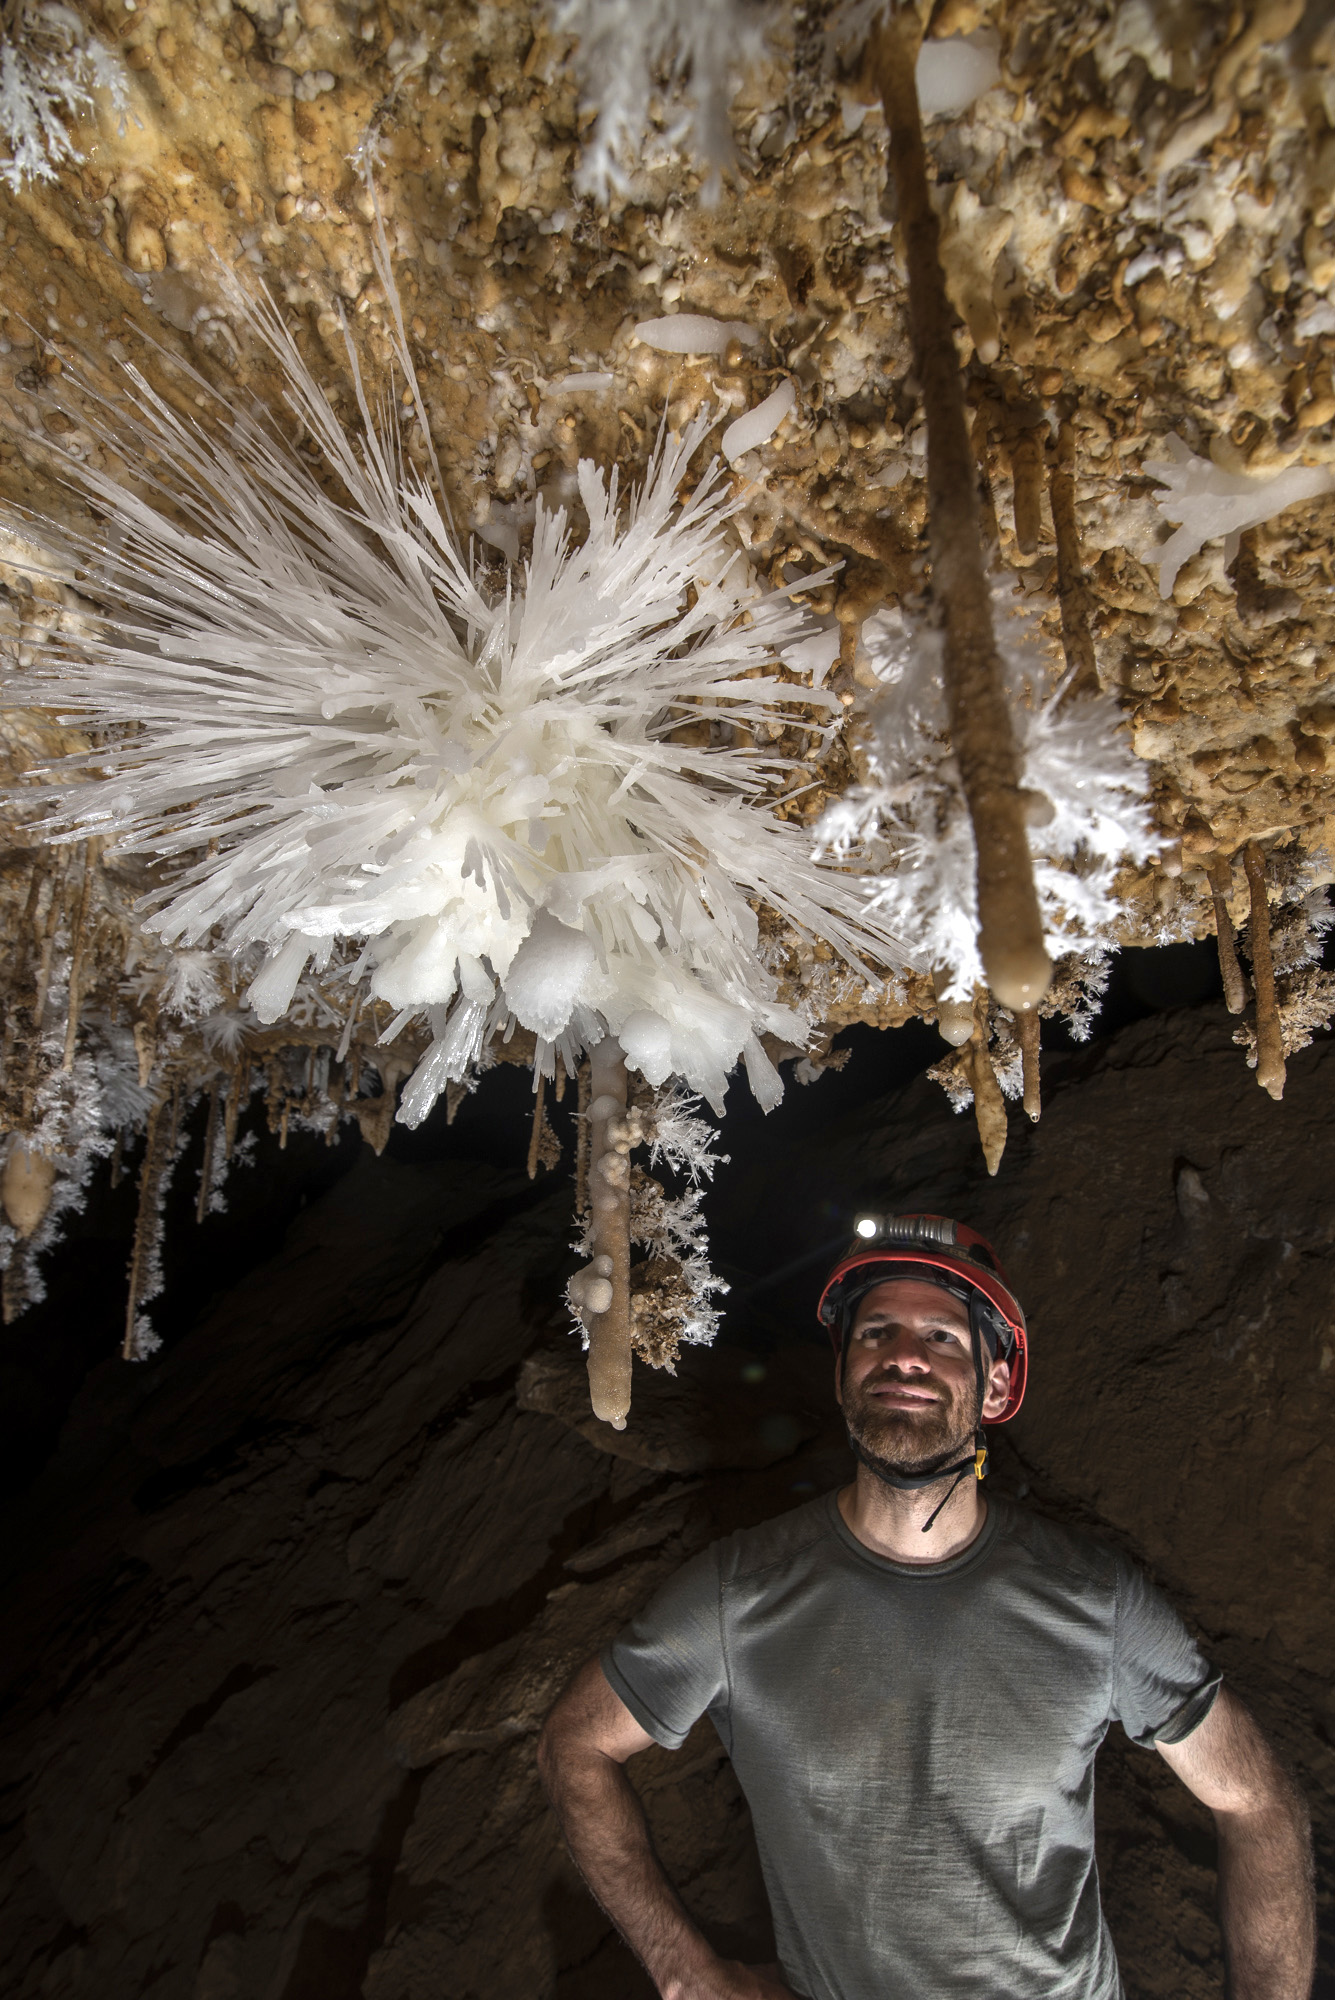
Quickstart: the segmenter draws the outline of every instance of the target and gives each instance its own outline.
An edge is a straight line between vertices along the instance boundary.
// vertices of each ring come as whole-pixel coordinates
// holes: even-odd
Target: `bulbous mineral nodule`
[[[1041,947],[994,949],[984,937],[981,949],[989,989],[1000,1004],[1013,1012],[1027,1011],[1038,1005],[1048,991],[1052,977],[1052,966]]]
[[[50,1205],[55,1176],[55,1162],[16,1139],[11,1147],[0,1180],[0,1201],[11,1224],[21,1239],[29,1239],[42,1221]]]
[[[974,1012],[971,1002],[953,1001],[938,1001],[937,1022],[938,1031],[944,1041],[953,1047],[960,1047],[968,1042],[973,1030]]]

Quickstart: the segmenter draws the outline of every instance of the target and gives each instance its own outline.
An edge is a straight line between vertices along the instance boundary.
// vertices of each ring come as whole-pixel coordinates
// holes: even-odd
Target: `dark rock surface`
[[[1331,1292],[1335,1170],[1335,1046],[1318,1045],[1293,1062],[1286,1103],[1274,1107],[1242,1064],[1223,1017],[1208,1010],[1154,1019],[1049,1068],[1043,1124],[1013,1131],[1000,1178],[985,1179],[972,1130],[924,1081],[790,1145],[779,1112],[762,1154],[720,1185],[734,1237],[753,1217],[756,1271],[791,1261],[800,1275],[766,1293],[768,1323],[787,1340],[765,1352],[723,1345],[668,1378],[640,1374],[630,1430],[618,1437],[588,1422],[558,1299],[568,1233],[568,1191],[477,1164],[414,1166],[368,1157],[293,1224],[280,1255],[244,1280],[155,1365],[94,1371],[41,1481],[6,1517],[0,1991],[118,2000],[617,2000],[649,1991],[565,1861],[533,1776],[534,1729],[562,1680],[688,1552],[725,1529],[773,1514],[843,1477],[847,1459],[826,1402],[828,1365],[801,1320],[822,1240],[859,1206],[917,1205],[964,1213],[997,1237],[1031,1313],[1035,1364],[1027,1407],[996,1452],[998,1481],[1046,1510],[1100,1526],[1158,1574],[1302,1775],[1328,1860],[1335,1821],[1331,1485],[1325,1464],[1335,1369]],[[1219,1994],[1210,1824],[1155,1757],[1113,1735],[1100,1762],[1099,1831],[1108,1905],[1132,2000]],[[654,1750],[634,1766],[664,1859],[700,1918],[733,1954],[763,1956],[767,1925],[745,1808],[707,1723],[676,1756]]]

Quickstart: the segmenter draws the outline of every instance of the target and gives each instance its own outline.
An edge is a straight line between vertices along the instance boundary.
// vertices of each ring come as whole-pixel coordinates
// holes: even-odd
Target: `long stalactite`
[[[940,226],[932,200],[915,76],[920,34],[918,18],[901,9],[877,28],[868,46],[868,64],[883,105],[889,133],[889,153],[909,280],[909,312],[914,359],[926,416],[928,511],[933,596],[945,633],[944,670],[951,737],[975,833],[980,951],[990,988],[1002,1004],[1019,1011],[1036,1006],[1052,980],[1029,849],[1016,743],[993,627],[974,463],[950,305],[940,258]]]

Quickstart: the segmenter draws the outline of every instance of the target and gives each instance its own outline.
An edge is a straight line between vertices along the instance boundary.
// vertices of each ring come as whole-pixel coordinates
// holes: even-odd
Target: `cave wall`
[[[7,1994],[198,2000],[588,2000],[649,1992],[566,1862],[535,1783],[534,1731],[563,1679],[692,1548],[842,1480],[848,1462],[828,1402],[828,1362],[805,1320],[825,1238],[859,1207],[910,1203],[964,1213],[999,1241],[1032,1316],[1035,1371],[1024,1413],[997,1449],[997,1482],[1048,1512],[1097,1525],[1157,1573],[1300,1773],[1329,1864],[1335,1785],[1330,1558],[1335,1505],[1322,1478],[1335,1359],[1330,1303],[1335,1052],[1323,1042],[1297,1058],[1282,1107],[1258,1091],[1213,1007],[1154,1018],[1044,1068],[1048,1107],[1038,1128],[1014,1126],[1000,1177],[987,1181],[972,1130],[924,1080],[823,1122],[779,1111],[724,1172],[716,1207],[732,1236],[755,1242],[753,1270],[794,1269],[736,1317],[754,1343],[693,1355],[676,1379],[640,1373],[630,1429],[618,1437],[588,1419],[558,1293],[567,1261],[569,1189],[480,1161],[422,1165],[365,1157],[292,1224],[280,1253],[236,1284],[156,1363],[95,1369],[40,1480],[6,1515],[0,1979]],[[1099,1829],[1105,1892],[1131,2000],[1219,1992],[1210,1824],[1158,1760],[1113,1734],[1100,1760]],[[701,1920],[732,1953],[763,1955],[767,1920],[743,1801],[707,1723],[676,1756],[655,1749],[634,1766],[665,1859]],[[1335,1993],[1330,1945],[1318,1993]]]

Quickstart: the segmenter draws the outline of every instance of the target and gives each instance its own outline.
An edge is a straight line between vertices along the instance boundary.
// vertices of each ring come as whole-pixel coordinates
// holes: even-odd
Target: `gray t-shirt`
[[[750,1806],[785,1976],[798,1994],[822,2000],[1118,2000],[1122,1986],[1098,1895],[1093,1826],[1094,1755],[1113,1719],[1140,1745],[1182,1740],[1207,1714],[1219,1682],[1175,1611],[1124,1556],[1093,1537],[1055,1525],[992,1496],[981,1533],[959,1557],[928,1567],[901,1565],[870,1552],[847,1529],[832,1493],[778,1519],[720,1541],[682,1567],[601,1658],[611,1688],[658,1743],[675,1749],[706,1710],[720,1735]]]

